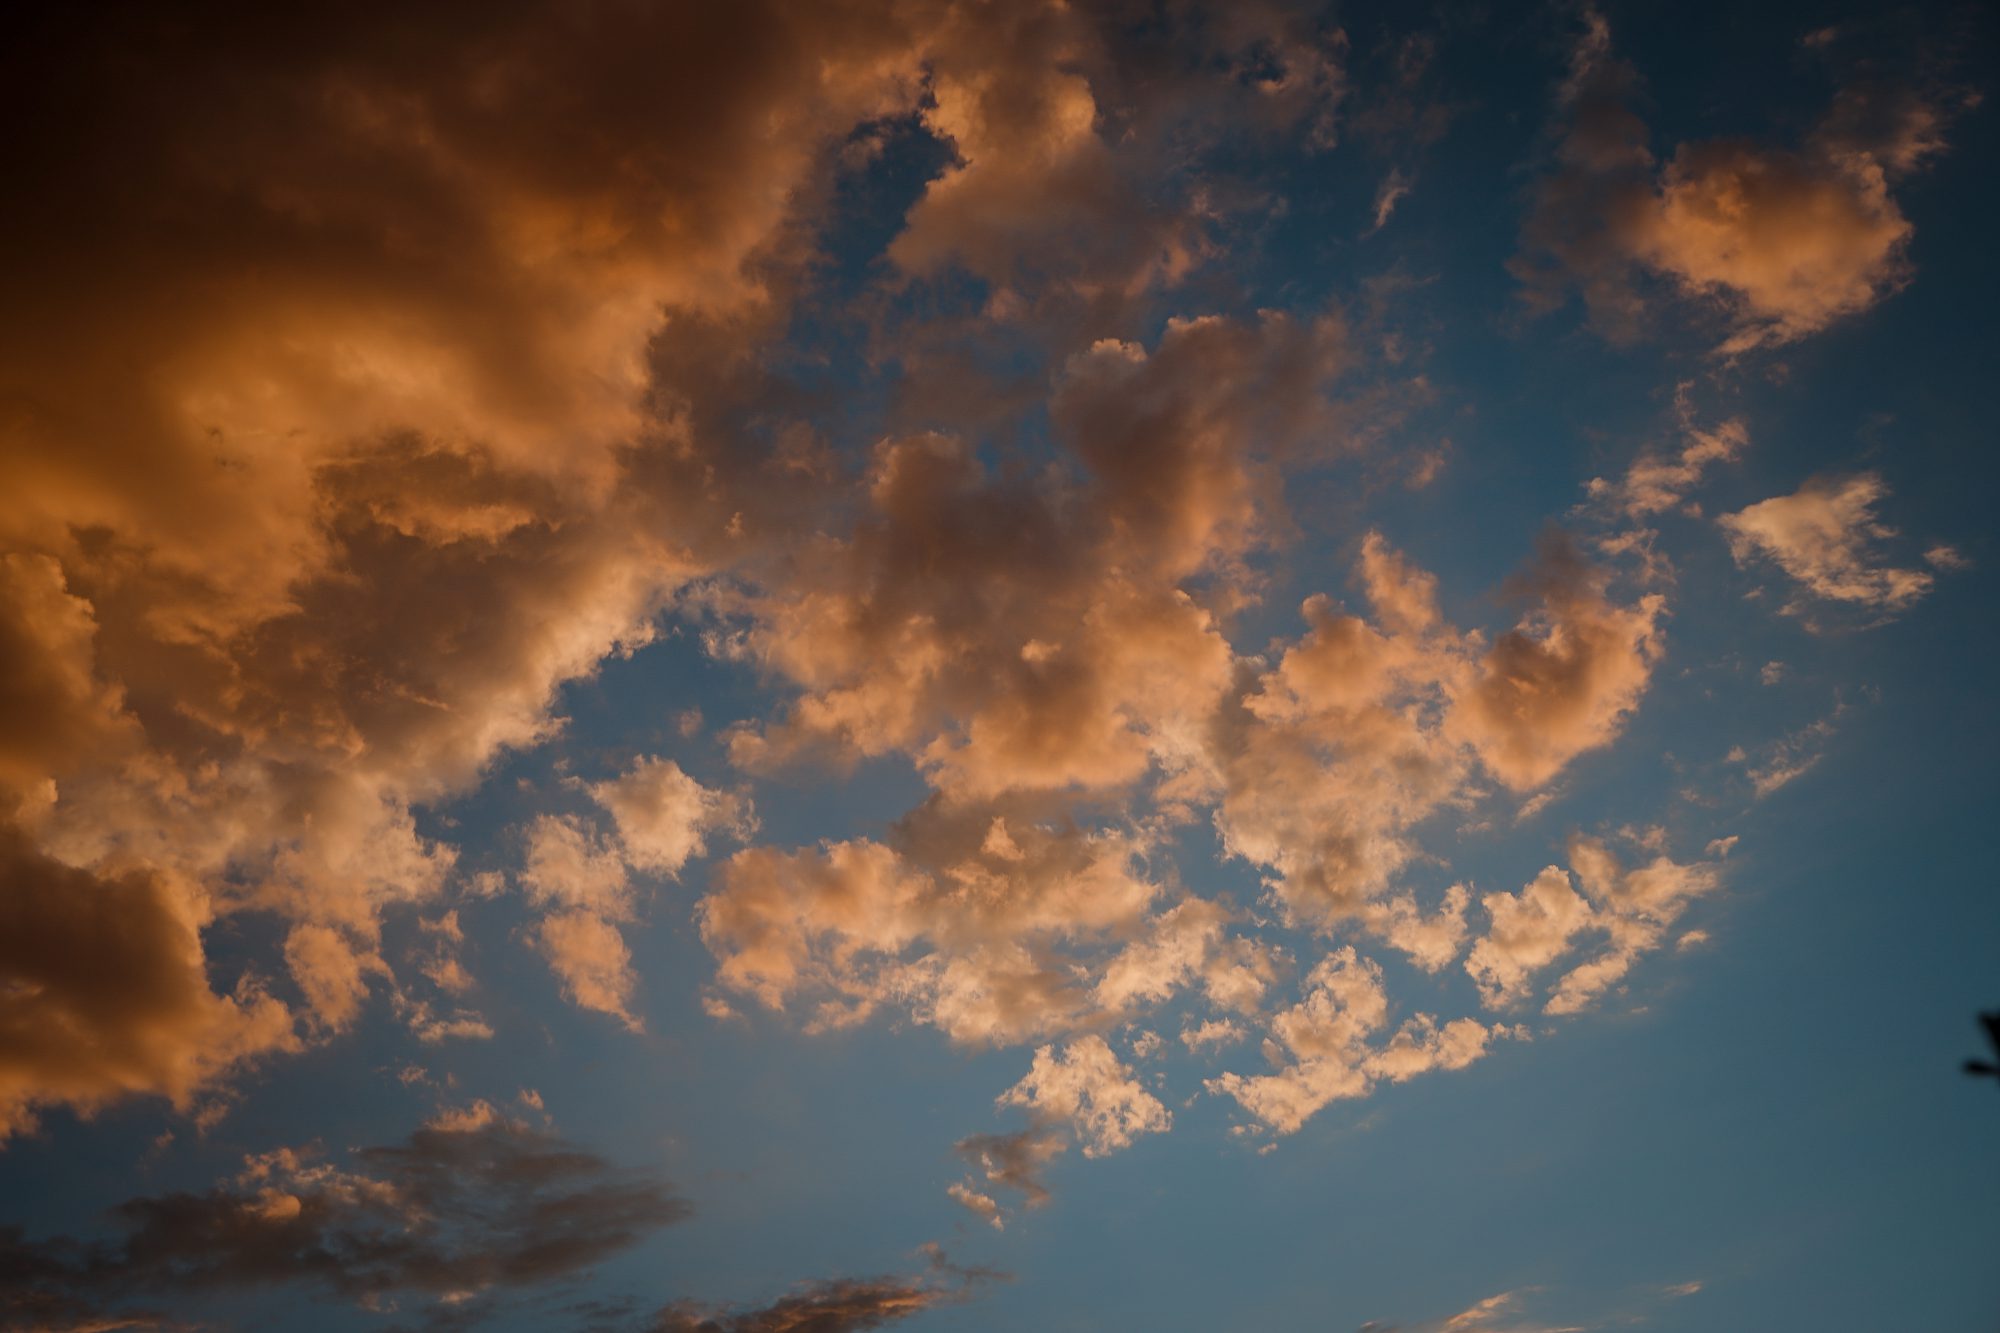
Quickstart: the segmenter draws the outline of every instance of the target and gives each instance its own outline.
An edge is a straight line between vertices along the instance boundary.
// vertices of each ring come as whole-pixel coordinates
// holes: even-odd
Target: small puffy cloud
[[[630,771],[613,780],[592,785],[588,790],[595,801],[612,814],[625,856],[638,870],[675,877],[690,858],[704,854],[709,836],[722,831],[742,837],[755,825],[747,800],[734,794],[705,787],[669,759],[642,756]]]
[[[998,1098],[999,1105],[1024,1107],[1045,1120],[1068,1123],[1078,1135],[1085,1156],[1098,1157],[1126,1148],[1140,1135],[1167,1131],[1173,1120],[1170,1112],[1138,1082],[1102,1038],[1091,1034],[1070,1042],[1058,1053],[1053,1045],[1037,1048],[1028,1075]]]
[[[1218,1048],[1241,1041],[1246,1034],[1244,1028],[1234,1020],[1224,1019],[1213,1019],[1192,1026],[1184,1030],[1181,1035],[1182,1042],[1190,1051],[1200,1051],[1206,1048]]]
[[[1768,499],[1717,518],[1738,564],[1762,558],[1777,564],[1810,597],[1888,614],[1901,611],[1928,593],[1936,580],[1928,571],[1891,565],[1883,558],[1879,545],[1897,533],[1876,518],[1876,507],[1889,493],[1878,473],[1812,478],[1792,494]]]
[[[1400,895],[1378,905],[1368,918],[1371,928],[1393,947],[1405,953],[1415,965],[1428,972],[1439,972],[1456,957],[1466,937],[1465,913],[1470,900],[1469,890],[1461,883],[1448,888],[1434,913],[1424,914],[1410,895]]]
[[[637,984],[629,948],[616,925],[588,910],[555,911],[544,917],[535,928],[534,940],[563,986],[566,996],[579,1007],[614,1017],[632,1031],[642,1031],[643,1022],[632,1010],[632,1001]]]
[[[529,829],[526,855],[520,879],[530,901],[539,907],[588,911],[606,918],[621,919],[630,914],[633,894],[624,859],[615,847],[607,846],[583,820],[573,816],[539,815]]]
[[[1642,520],[1679,505],[1714,463],[1734,461],[1748,445],[1748,429],[1740,418],[1731,418],[1708,430],[1689,425],[1679,449],[1665,453],[1647,449],[1631,464],[1624,476],[1615,482],[1595,477],[1586,488],[1590,497],[1628,518]]]
[[[1666,933],[1694,898],[1714,892],[1721,884],[1720,868],[1714,863],[1679,864],[1663,853],[1629,871],[1601,840],[1578,835],[1569,845],[1569,859],[1609,943],[1605,951],[1577,966],[1560,979],[1544,1010],[1551,1015],[1579,1012],[1593,1004],[1626,975],[1637,958],[1660,945]]]
[[[295,926],[287,936],[284,948],[285,958],[315,1020],[327,1030],[338,1032],[352,1025],[367,995],[370,976],[389,976],[387,965],[372,949],[359,947],[345,933],[324,925],[307,923]]]
[[[1550,865],[1517,894],[1493,893],[1481,900],[1490,924],[1469,954],[1465,965],[1489,1008],[1520,1004],[1533,992],[1539,975],[1588,938],[1602,938],[1604,947],[1557,978],[1543,1011],[1552,1015],[1574,1014],[1591,1006],[1624,978],[1641,955],[1658,947],[1691,900],[1715,890],[1721,882],[1717,862],[1679,863],[1660,851],[1649,862],[1628,870],[1602,840],[1578,835],[1569,844],[1570,871]],[[1711,844],[1712,855],[1726,855],[1727,846]]]
[[[1517,894],[1491,893],[1481,900],[1490,921],[1489,932],[1475,943],[1465,967],[1479,986],[1482,998],[1490,1006],[1508,1005],[1522,998],[1531,984],[1533,975],[1567,951],[1573,937],[1593,923],[1590,905],[1572,887],[1569,875],[1559,866],[1548,866]]]
[[[592,798],[613,817],[615,836],[605,835],[584,818],[573,815],[539,815],[528,828],[526,852],[519,879],[531,904],[545,913],[533,933],[535,943],[561,981],[566,995],[580,1007],[614,1016],[635,1032],[644,1026],[630,1008],[637,980],[620,926],[634,919],[637,893],[630,871],[676,876],[690,858],[704,852],[708,836],[721,830],[741,835],[754,825],[747,801],[737,795],[704,787],[672,761],[643,756],[627,774],[587,787]]]
[[[1083,1028],[1133,1014],[1187,989],[1199,989],[1225,1008],[1253,1004],[1270,977],[1270,964],[1251,942],[1227,936],[1228,911],[1206,900],[1185,897],[1160,908],[1163,888],[1143,871],[1147,841],[1131,833],[996,819],[986,808],[928,807],[899,830],[900,847],[861,839],[787,852],[758,846],[735,854],[720,866],[712,889],[696,906],[704,941],[718,960],[718,982],[778,1010],[809,1002],[812,1026],[826,1028],[859,1021],[883,1005],[899,1006],[961,1042],[1001,1044]]]
[[[545,912],[533,933],[534,942],[561,982],[566,996],[582,1008],[610,1015],[635,1032],[644,1026],[630,1008],[637,981],[619,924],[632,919],[634,892],[620,848],[605,841],[593,828],[575,816],[542,815],[529,828],[526,858],[519,878],[531,903]]]
[[[1265,1055],[1281,1068],[1268,1075],[1246,1076],[1231,1072],[1207,1081],[1209,1091],[1232,1097],[1269,1131],[1290,1135],[1331,1102],[1365,1096],[1380,1080],[1399,1082],[1431,1070],[1461,1068],[1482,1057],[1497,1031],[1469,1018],[1440,1025],[1432,1016],[1419,1014],[1390,1032],[1390,1005],[1379,966],[1346,947],[1322,959],[1307,978],[1305,998],[1272,1017]]]
[[[1500,637],[1480,659],[1452,717],[1459,733],[1471,742],[1490,771],[1511,789],[1526,790],[1542,786],[1578,755],[1610,743],[1644,693],[1663,648],[1664,597],[1651,593],[1626,606],[1607,597],[1604,574],[1583,562],[1565,541],[1552,539],[1526,585],[1539,594],[1539,611]]]
[[[1662,288],[1719,311],[1729,327],[1716,352],[1725,356],[1796,341],[1873,306],[1908,278],[1906,251],[1913,229],[1891,193],[1891,184],[1941,148],[1945,109],[1918,94],[1858,84],[1843,90],[1817,129],[1795,148],[1730,138],[1681,144],[1661,163],[1635,110],[1639,81],[1631,66],[1612,55],[1609,28],[1593,11],[1573,50],[1571,72],[1562,89],[1554,166],[1537,188],[1513,268],[1533,306],[1544,309],[1560,304],[1569,288],[1579,289],[1597,326],[1611,337],[1630,338],[1641,326],[1650,290]]]
[[[1005,1212],[995,1199],[962,1181],[951,1183],[947,1188],[947,1195],[969,1211],[986,1221],[997,1230],[1004,1229],[1005,1221]]]

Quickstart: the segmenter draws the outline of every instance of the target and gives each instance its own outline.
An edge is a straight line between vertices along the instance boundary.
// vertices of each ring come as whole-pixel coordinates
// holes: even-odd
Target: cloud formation
[[[1927,594],[1936,582],[1931,571],[1890,565],[1879,550],[1897,531],[1876,519],[1876,507],[1889,493],[1879,473],[1811,478],[1792,494],[1774,497],[1717,518],[1739,565],[1767,558],[1812,597],[1893,616]],[[1947,570],[1955,564],[1955,551],[1948,554],[1930,562]]]
[[[1908,281],[1907,246],[1913,231],[1890,188],[1941,150],[1947,112],[1937,99],[1860,80],[1841,90],[1819,126],[1795,149],[1735,138],[1682,143],[1661,161],[1636,110],[1639,75],[1614,53],[1609,25],[1597,11],[1587,9],[1560,94],[1553,167],[1536,188],[1513,269],[1535,309],[1552,309],[1576,289],[1600,331],[1625,339],[1640,331],[1651,290],[1661,290],[1718,312],[1726,331],[1714,351],[1724,357],[1795,342],[1873,306]]]
[[[276,1286],[324,1293],[379,1308],[404,1295],[452,1306],[491,1290],[531,1287],[572,1276],[686,1216],[687,1207],[650,1173],[619,1167],[481,1105],[439,1118],[397,1144],[355,1149],[343,1165],[314,1148],[283,1148],[248,1157],[237,1175],[207,1191],[132,1198],[114,1211],[118,1234],[112,1240],[28,1239],[15,1229],[0,1232],[0,1311],[28,1320],[92,1318],[115,1328],[127,1303]]]
[[[955,1266],[935,1244],[923,1247],[930,1264],[925,1272],[908,1277],[844,1278],[804,1283],[766,1306],[733,1308],[684,1301],[663,1309],[645,1325],[645,1333],[855,1333],[885,1327],[929,1310],[974,1299],[981,1287],[1002,1276],[986,1269]]]

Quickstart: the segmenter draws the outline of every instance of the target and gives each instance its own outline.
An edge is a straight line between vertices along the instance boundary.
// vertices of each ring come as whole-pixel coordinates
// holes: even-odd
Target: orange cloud
[[[1879,545],[1897,533],[1875,517],[1876,505],[1889,494],[1882,477],[1871,472],[1848,476],[1812,478],[1791,495],[1774,497],[1718,518],[1737,563],[1746,564],[1759,557],[1773,561],[1810,596],[1892,614],[1905,608],[1928,593],[1936,580],[1930,571],[1892,566],[1880,558]]]
[[[1842,90],[1818,128],[1795,150],[1735,139],[1680,144],[1664,163],[1656,163],[1645,125],[1631,109],[1638,81],[1632,68],[1612,55],[1608,26],[1591,11],[1563,89],[1555,168],[1538,186],[1513,268],[1536,308],[1557,306],[1570,286],[1580,290],[1598,328],[1617,338],[1631,337],[1642,324],[1648,299],[1642,275],[1719,310],[1729,326],[1715,352],[1725,356],[1796,341],[1870,308],[1908,280],[1906,249],[1913,230],[1889,191],[1892,183],[1941,150],[1947,111],[1941,100],[1861,82]]]
[[[0,970],[9,983],[0,989],[0,1138],[34,1127],[39,1108],[63,1103],[87,1112],[128,1094],[161,1095],[184,1107],[242,1061],[298,1047],[291,1013],[247,976],[230,995],[212,991],[199,935],[208,914],[201,895],[189,886],[140,867],[94,874],[42,855],[18,828],[0,826]]]

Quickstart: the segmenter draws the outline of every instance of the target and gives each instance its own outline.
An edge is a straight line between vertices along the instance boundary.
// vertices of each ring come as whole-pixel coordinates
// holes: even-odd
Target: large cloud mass
[[[650,1032],[657,921],[699,937],[705,1012],[826,1032],[879,1018],[925,1025],[961,1047],[1009,1047],[1019,1073],[994,1104],[1015,1125],[955,1137],[968,1170],[952,1196],[989,1222],[1046,1200],[1052,1162],[1119,1152],[1175,1124],[1160,1052],[1194,1061],[1253,1133],[1291,1134],[1326,1105],[1484,1058],[1524,1025],[1603,1003],[1721,876],[1717,863],[1675,859],[1664,828],[1572,827],[1508,871],[1452,863],[1504,820],[1524,825],[1627,734],[1663,672],[1675,583],[1650,543],[1750,441],[1740,415],[1644,450],[1556,528],[1470,563],[1377,493],[1382,476],[1436,477],[1444,443],[1408,440],[1398,412],[1437,393],[1371,287],[1263,309],[1217,239],[1246,215],[1283,213],[1237,165],[1268,145],[1334,151],[1348,100],[1343,33],[1261,4],[1213,21],[1168,7],[1136,55],[1118,7],[896,3],[562,6],[42,15],[11,49],[7,95],[21,125],[8,169],[28,207],[0,221],[17,279],[0,355],[0,1137],[136,1094],[212,1111],[246,1063],[353,1036],[383,1007],[424,1044],[494,1036],[462,925],[483,915],[609,1038]],[[1578,44],[1515,271],[1545,306],[1576,287],[1607,332],[1637,332],[1664,290],[1712,311],[1729,356],[1792,342],[1859,314],[1907,280],[1910,229],[1893,188],[1939,150],[1942,112],[1856,84],[1792,147],[1725,138],[1656,153],[1601,21]],[[512,1282],[512,1229],[481,1259],[414,1223],[407,1262],[376,1271],[392,1198],[440,1185],[419,1157],[452,1148],[467,1177],[598,1169],[492,1122],[342,1168],[291,1160],[183,1210],[218,1237],[215,1259],[170,1255],[173,1281],[275,1244],[355,1259],[323,1282],[345,1293]],[[1902,610],[1933,578],[1882,559],[1878,476],[1819,479],[1718,520],[1738,562],[1770,561],[1816,598]],[[660,1328],[873,1327],[956,1296],[937,1278],[805,1287],[765,1308],[670,1307]],[[669,649],[693,661],[648,677],[647,712],[572,738],[566,696],[612,661]],[[783,793],[864,769],[914,800],[846,822]],[[677,690],[682,667],[733,681],[713,728]],[[672,1211],[642,1191],[625,1230],[570,1239],[585,1258]]]

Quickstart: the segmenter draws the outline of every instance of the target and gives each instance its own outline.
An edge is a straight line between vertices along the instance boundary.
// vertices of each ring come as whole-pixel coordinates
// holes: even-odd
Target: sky
[[[0,1330],[556,1330],[657,1333],[1163,1329],[1440,1333],[1991,1328],[2000,1311],[2000,1095],[1961,1072],[2000,993],[2000,899],[1993,890],[2000,259],[1993,17],[1980,6],[884,0],[396,4],[43,6],[6,43],[0,411]]]

